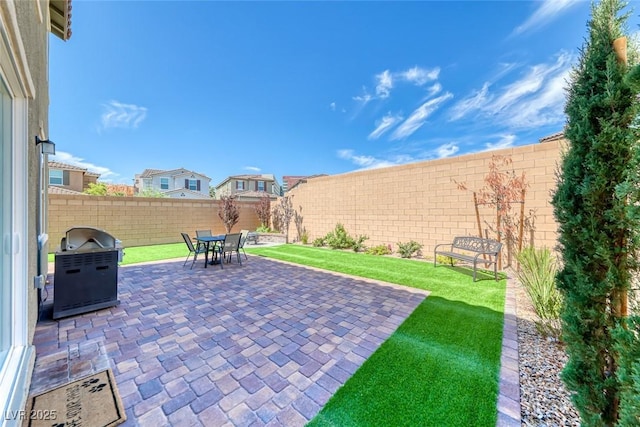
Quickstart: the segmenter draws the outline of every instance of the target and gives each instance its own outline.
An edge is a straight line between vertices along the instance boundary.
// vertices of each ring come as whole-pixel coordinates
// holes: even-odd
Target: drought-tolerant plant
[[[422,249],[423,245],[412,240],[406,243],[399,242],[397,243],[398,247],[398,252],[402,258],[411,258],[415,254],[419,254],[419,251]]]
[[[278,224],[281,228],[281,232],[285,234],[285,242],[289,244],[289,226],[292,218],[293,218],[295,211],[293,207],[292,202],[293,195],[288,195],[282,197],[279,202],[276,206],[273,211],[274,220],[274,224]]]
[[[271,210],[271,200],[269,195],[265,193],[260,198],[259,202],[255,206],[255,210],[259,220],[262,227],[269,228],[269,222]]]
[[[352,247],[355,253],[356,252],[361,252],[366,249],[365,248],[364,241],[368,239],[368,236],[364,235],[358,235],[354,240],[353,246]]]
[[[342,224],[339,223],[335,226],[334,230],[328,233],[325,238],[325,241],[328,246],[333,249],[345,249],[352,248],[354,243],[354,239],[348,234],[346,230]]]
[[[301,236],[301,242],[306,245],[307,243],[308,245],[308,233],[305,228]]]
[[[323,237],[319,237],[315,239],[314,239],[312,243],[313,246],[316,247],[320,247],[325,246],[325,238]]]
[[[268,226],[264,225],[259,225],[261,226],[257,227],[256,231],[262,233],[271,233],[272,231]]]
[[[548,248],[537,249],[532,247],[527,247],[516,255],[519,266],[517,273],[518,280],[524,287],[532,302],[534,309],[540,320],[536,322],[536,327],[543,335],[553,337],[557,339],[561,338],[560,314],[562,305],[562,296],[556,287],[555,278],[558,270],[556,259]]]
[[[231,232],[232,227],[238,222],[239,216],[239,209],[236,202],[236,197],[233,195],[223,195],[220,200],[221,200],[218,211],[218,216],[222,221],[225,228],[227,234]]]
[[[437,255],[436,260],[437,263],[440,264],[456,265],[458,262],[458,260],[450,257],[448,256],[441,255]]]
[[[383,245],[379,245],[371,247],[366,250],[366,254],[375,255],[388,255],[392,253],[391,246],[382,244]]]

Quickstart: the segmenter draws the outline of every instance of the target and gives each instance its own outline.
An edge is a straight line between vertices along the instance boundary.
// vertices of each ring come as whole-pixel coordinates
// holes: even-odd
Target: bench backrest
[[[462,237],[455,237],[453,243],[453,248],[477,252],[491,253],[496,255],[501,251],[502,243],[496,241],[491,239],[487,239],[478,237],[468,236],[464,236]]]

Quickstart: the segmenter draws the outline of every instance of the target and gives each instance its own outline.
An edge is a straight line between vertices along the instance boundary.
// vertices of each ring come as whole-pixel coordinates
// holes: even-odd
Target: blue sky
[[[566,81],[586,36],[590,9],[589,1],[561,0],[537,1],[307,2],[121,1],[73,1],[72,38],[66,42],[50,36],[50,110],[49,137],[56,142],[56,160],[83,166],[101,174],[102,181],[131,184],[135,175],[147,168],[164,169],[186,168],[209,176],[214,186],[231,174],[270,173],[282,183],[282,175],[334,174],[534,143],[540,138],[561,130],[565,121],[563,112]],[[628,27],[632,34],[638,30],[638,11],[634,11]]]

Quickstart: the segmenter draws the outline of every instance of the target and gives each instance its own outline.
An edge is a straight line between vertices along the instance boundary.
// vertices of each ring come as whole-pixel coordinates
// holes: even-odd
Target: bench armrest
[[[438,247],[445,246],[449,246],[451,252],[453,248],[453,244],[451,243],[442,243],[444,244],[439,244],[435,246],[434,250],[434,254],[436,252]]]

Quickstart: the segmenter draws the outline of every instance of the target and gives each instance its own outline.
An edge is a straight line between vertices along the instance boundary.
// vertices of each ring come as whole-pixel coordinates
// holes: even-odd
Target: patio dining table
[[[224,234],[220,235],[196,237],[196,240],[198,243],[202,243],[206,245],[205,258],[205,269],[209,263],[208,258],[208,254],[210,250],[214,250],[218,242],[224,242],[225,238]],[[211,264],[215,263],[215,259],[211,259]],[[211,246],[213,243],[213,249]]]

